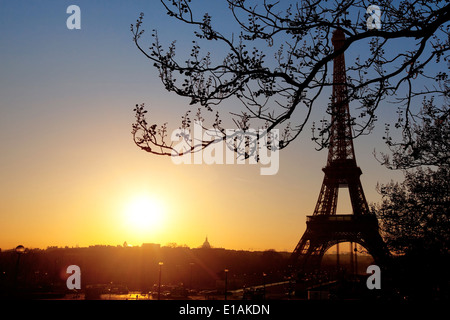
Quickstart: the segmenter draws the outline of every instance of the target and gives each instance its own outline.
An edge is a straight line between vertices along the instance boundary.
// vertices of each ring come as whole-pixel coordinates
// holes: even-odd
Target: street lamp
[[[265,301],[266,293],[266,278],[267,274],[263,272],[262,276],[263,274],[263,298]]]
[[[159,262],[159,277],[158,292],[158,300],[160,300],[161,286],[161,271],[163,264],[163,262]]]
[[[291,279],[292,281],[292,277],[290,275],[288,278],[289,283],[288,286],[288,298],[290,301],[291,297],[292,285]]]
[[[227,269],[224,270],[225,274],[225,300],[227,300],[227,281],[228,275],[227,277],[229,270]]]
[[[193,288],[193,282],[192,284],[193,276],[193,266],[196,265],[192,262],[188,265],[190,265],[190,287],[191,291]]]
[[[16,254],[18,255],[16,263],[16,267],[14,281],[14,288],[16,291],[17,287],[17,281],[19,269],[20,258],[21,256],[25,251],[25,249],[23,245],[18,245],[15,249]]]
[[[19,245],[15,248],[15,252],[20,255],[20,254],[24,253],[25,249],[23,245]]]

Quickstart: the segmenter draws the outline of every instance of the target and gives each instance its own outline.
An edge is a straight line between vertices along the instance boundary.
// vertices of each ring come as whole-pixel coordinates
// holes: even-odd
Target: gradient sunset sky
[[[176,129],[190,101],[166,92],[153,65],[134,45],[130,28],[141,12],[145,12],[143,44],[151,44],[150,32],[155,27],[166,44],[177,39],[193,40],[192,31],[170,20],[159,1],[55,1],[0,1],[0,174],[0,249],[10,249],[20,244],[30,248],[45,248],[49,246],[86,246],[98,244],[117,245],[125,241],[132,245],[140,245],[145,242],[165,244],[173,242],[194,247],[200,246],[207,235],[212,246],[230,249],[261,250],[271,249],[292,251],[306,228],[306,215],[312,215],[323,179],[322,167],[326,164],[327,150],[317,152],[308,127],[297,140],[281,152],[279,172],[272,176],[260,175],[260,165],[175,165],[170,158],[151,155],[137,148],[132,141],[131,126],[134,120],[133,107],[142,102],[149,106],[151,121],[161,124],[167,121],[171,129]],[[396,121],[396,106],[384,103],[380,108],[374,133],[357,139],[355,143],[357,162],[363,172],[361,179],[368,202],[378,202],[380,198],[375,189],[376,184],[402,179],[402,173],[390,171],[379,164],[372,154],[373,150],[386,151],[382,138],[385,123]],[[130,221],[128,208],[142,197],[159,204],[159,219],[146,228]],[[73,3],[81,7],[81,30],[67,30],[67,7]],[[214,17],[227,12],[219,1],[202,1],[201,9]],[[314,110],[313,120],[318,121],[324,113],[329,97],[323,96],[323,105]],[[341,213],[348,209],[348,201],[340,203]],[[226,18],[221,17],[216,25],[226,27]],[[350,51],[345,59],[351,59],[358,53]],[[184,50],[181,40],[179,50]]]

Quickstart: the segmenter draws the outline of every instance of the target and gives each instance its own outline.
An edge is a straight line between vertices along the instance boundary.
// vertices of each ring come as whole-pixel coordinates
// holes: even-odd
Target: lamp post
[[[17,290],[17,282],[19,270],[20,259],[21,255],[25,252],[25,249],[23,245],[18,245],[15,249],[16,254],[18,255],[17,258],[15,271],[14,284],[14,290]]]
[[[290,263],[288,266],[288,273],[289,275],[287,279],[288,279],[288,298],[290,301],[291,297],[291,279],[293,275],[293,267]],[[298,273],[297,276],[298,278]]]
[[[228,271],[230,270],[226,269],[224,270],[225,274],[225,300],[227,300],[227,280],[228,276],[226,275],[228,275]]]
[[[158,300],[160,300],[161,286],[161,274],[163,263],[164,262],[159,262],[159,275],[158,290]]]
[[[190,288],[192,291],[193,287],[193,269],[194,263],[192,262],[188,265],[190,265]]]
[[[266,293],[266,276],[267,274],[263,272],[262,276],[263,274],[263,298],[265,301]]]
[[[290,275],[288,278],[289,283],[288,281],[288,297],[289,301],[291,298],[292,284],[291,280],[292,278]]]

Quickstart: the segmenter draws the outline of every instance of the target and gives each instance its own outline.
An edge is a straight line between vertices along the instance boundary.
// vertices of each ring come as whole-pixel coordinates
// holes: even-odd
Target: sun
[[[133,199],[126,205],[125,210],[125,220],[129,226],[136,230],[145,230],[156,229],[160,228],[163,222],[164,213],[164,209],[160,202],[156,199],[149,196],[140,196]]]

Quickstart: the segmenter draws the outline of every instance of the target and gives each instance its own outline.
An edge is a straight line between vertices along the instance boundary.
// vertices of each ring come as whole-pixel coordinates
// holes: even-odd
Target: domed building
[[[208,240],[208,238],[207,236],[204,242],[201,247],[201,248],[206,249],[210,249],[211,247],[211,246]]]

